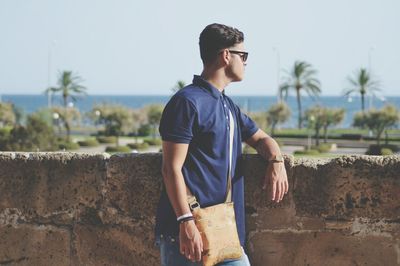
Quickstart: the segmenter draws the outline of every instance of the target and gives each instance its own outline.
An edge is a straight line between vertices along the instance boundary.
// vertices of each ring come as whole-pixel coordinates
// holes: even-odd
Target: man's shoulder
[[[191,84],[181,89],[177,92],[175,94],[172,98],[174,100],[182,100],[187,101],[194,105],[195,106],[197,106],[202,103],[202,101],[210,99],[209,94],[202,87],[194,85],[195,84]]]

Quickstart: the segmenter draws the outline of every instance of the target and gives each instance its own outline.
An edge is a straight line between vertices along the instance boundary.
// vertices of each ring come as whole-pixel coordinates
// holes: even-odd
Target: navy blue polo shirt
[[[159,130],[163,141],[189,144],[188,151],[182,170],[185,182],[202,207],[206,207],[224,202],[226,197],[227,181],[229,166],[229,111],[231,111],[235,122],[232,159],[232,199],[234,203],[238,232],[241,244],[244,245],[245,239],[244,183],[240,160],[242,151],[241,142],[251,137],[258,129],[256,125],[248,116],[241,112],[239,108],[230,98],[199,76],[195,75],[192,84],[178,91],[167,104],[162,115]],[[179,235],[179,228],[174,211],[164,188],[158,205],[156,220],[156,237],[161,234],[175,236]]]

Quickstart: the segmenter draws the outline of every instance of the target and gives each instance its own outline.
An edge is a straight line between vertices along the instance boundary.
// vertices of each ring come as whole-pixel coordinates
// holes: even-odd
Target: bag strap
[[[234,126],[234,121],[233,116],[230,110],[228,108],[229,116],[229,164],[227,180],[227,193],[226,197],[225,202],[231,202],[232,200],[232,192],[231,185],[232,187],[231,181],[232,177],[231,173],[232,169],[232,160],[233,148]],[[190,209],[193,210],[197,208],[200,208],[200,204],[197,201],[196,197],[191,193],[190,189],[186,186],[186,189],[187,199]]]

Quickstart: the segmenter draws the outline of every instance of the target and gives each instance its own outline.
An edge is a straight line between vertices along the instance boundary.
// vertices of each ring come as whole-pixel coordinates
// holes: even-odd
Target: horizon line
[[[176,93],[168,94],[120,94],[116,93],[112,94],[104,93],[106,94],[92,94],[88,93],[90,94],[79,96],[81,95],[75,95],[76,97],[95,96],[146,96],[165,97],[174,95]],[[0,93],[0,98],[3,96],[37,96],[42,95],[45,97],[47,97],[45,93]],[[272,94],[228,94],[228,96],[232,96],[237,97],[235,96],[244,97],[277,97],[276,95]],[[348,97],[348,96],[340,94],[321,94],[316,97],[318,97],[322,96],[327,97]],[[393,94],[389,95],[381,95],[381,96],[388,97],[400,97],[400,94],[396,95],[397,94]],[[359,94],[355,94],[350,97],[360,97],[360,95]],[[61,97],[61,95],[60,95],[56,94],[52,96]],[[288,97],[297,97],[294,95],[288,95]],[[302,97],[309,97],[306,95],[302,95]],[[379,96],[375,96],[375,97],[379,97]],[[368,95],[365,96],[368,97]]]

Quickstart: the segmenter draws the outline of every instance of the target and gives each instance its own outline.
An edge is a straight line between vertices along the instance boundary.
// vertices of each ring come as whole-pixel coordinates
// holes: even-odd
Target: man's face
[[[227,66],[226,72],[227,76],[231,78],[233,82],[243,80],[244,76],[244,72],[246,64],[247,56],[247,52],[245,52],[244,46],[243,42],[233,46],[228,49],[230,58],[228,68]]]

